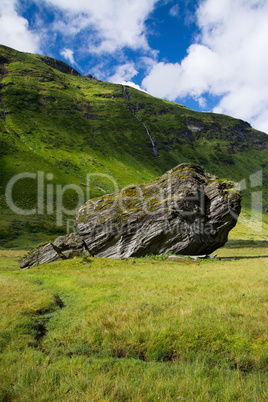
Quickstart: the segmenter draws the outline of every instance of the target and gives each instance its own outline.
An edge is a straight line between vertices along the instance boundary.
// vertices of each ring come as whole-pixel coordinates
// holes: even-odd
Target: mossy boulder
[[[62,236],[49,245],[49,258],[53,250],[53,259],[69,258],[86,254],[95,257],[122,258],[143,256],[151,254],[161,255],[167,253],[193,255],[207,255],[226,243],[229,231],[235,226],[240,211],[241,191],[236,184],[227,180],[219,180],[216,176],[206,173],[204,169],[196,165],[184,163],[174,168],[155,181],[138,186],[132,186],[124,189],[119,193],[106,195],[102,197],[90,200],[79,209],[76,216],[78,233],[67,236]],[[40,261],[44,262],[42,248],[32,254],[33,258],[28,256],[21,263],[21,268],[28,268],[32,262]],[[44,245],[43,250],[45,254],[48,250],[48,245]]]
[[[111,194],[89,201],[79,209],[76,217],[79,233],[91,254],[95,256],[117,258],[155,254],[159,255],[168,253],[194,255],[207,254],[224,245],[227,240],[228,232],[235,226],[240,210],[241,192],[236,184],[227,180],[219,180],[216,176],[206,173],[201,167],[191,164],[182,164],[169,171],[157,180],[145,185],[128,187],[117,194]]]

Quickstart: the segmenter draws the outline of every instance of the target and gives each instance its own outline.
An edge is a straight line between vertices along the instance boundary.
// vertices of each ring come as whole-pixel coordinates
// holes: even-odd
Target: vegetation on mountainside
[[[250,210],[252,186],[248,179],[254,172],[267,170],[267,136],[253,129],[246,123],[227,116],[195,112],[183,106],[162,100],[131,88],[124,90],[122,86],[99,81],[90,76],[71,75],[57,70],[59,62],[37,55],[22,53],[0,46],[0,198],[1,204],[0,245],[16,246],[48,239],[66,231],[66,227],[55,224],[57,206],[61,202],[56,197],[57,187],[72,184],[84,191],[84,198],[99,196],[116,189],[114,180],[120,188],[130,184],[139,184],[154,179],[183,161],[200,164],[209,172],[236,181],[246,180],[245,184],[247,189],[244,193],[244,211]],[[35,216],[17,215],[8,208],[5,197],[5,190],[10,179],[21,172],[44,172],[44,210]],[[12,193],[15,206],[28,210],[37,207],[37,179],[26,178],[15,183]],[[68,210],[75,208],[78,202],[78,192],[70,188],[63,192],[63,207]],[[261,185],[256,189],[263,192],[263,208],[267,207],[267,179],[264,173]],[[146,124],[159,152],[160,158],[153,157],[151,141],[142,123]],[[48,207],[47,195],[53,185],[53,209]],[[86,192],[88,173],[90,182],[90,192]],[[133,115],[133,110],[138,118]]]

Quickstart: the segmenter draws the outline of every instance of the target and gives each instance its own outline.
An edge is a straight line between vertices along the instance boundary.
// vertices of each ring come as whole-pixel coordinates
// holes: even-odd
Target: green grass
[[[208,260],[195,263],[181,263],[149,258],[121,260],[86,258],[58,262],[23,271],[19,271],[17,260],[24,252],[4,250],[0,251],[1,312],[0,317],[0,400],[8,400],[125,401],[185,400],[189,401],[265,401],[268,397],[267,369],[268,365],[267,311],[267,250],[263,248],[232,249],[224,248],[217,251],[220,257],[232,257],[231,260]],[[247,259],[233,259],[246,255]]]
[[[15,175],[22,172],[36,173],[42,170],[45,174],[45,198],[47,194],[47,184],[52,184],[55,192],[56,185],[64,186],[72,183],[85,191],[87,173],[109,175],[117,184],[120,189],[128,185],[145,183],[154,179],[180,163],[187,162],[200,164],[210,173],[235,181],[245,180],[246,188],[243,192],[243,209],[250,211],[252,191],[263,191],[263,212],[267,206],[268,198],[266,135],[255,130],[245,123],[231,117],[209,113],[199,113],[177,104],[159,99],[132,88],[127,88],[129,101],[124,98],[122,86],[63,73],[47,65],[42,56],[18,52],[0,45],[0,54],[7,59],[9,63],[1,64],[0,79],[0,115],[5,117],[0,119],[0,211],[1,215],[0,230],[0,245],[7,247],[28,247],[38,242],[29,228],[33,220],[41,242],[56,237],[59,231],[55,224],[56,213],[24,217],[15,214],[8,207],[5,197],[5,190],[8,182]],[[25,209],[37,207],[37,184],[35,180],[29,179],[16,183],[13,193],[15,204]],[[111,181],[95,176],[89,197],[100,196],[114,191],[114,187]],[[255,171],[263,171],[263,186],[252,187],[249,178]],[[75,193],[68,192],[64,197],[64,205],[69,209],[75,208],[77,201]],[[150,140],[142,123],[146,124],[158,148],[160,158],[153,157]],[[192,133],[188,126],[195,125],[200,126],[200,131]],[[135,108],[139,121],[131,114],[130,105]],[[52,173],[54,177],[52,181],[46,180],[47,173]],[[54,194],[54,211],[58,205]],[[62,225],[62,232],[66,229],[66,225]]]

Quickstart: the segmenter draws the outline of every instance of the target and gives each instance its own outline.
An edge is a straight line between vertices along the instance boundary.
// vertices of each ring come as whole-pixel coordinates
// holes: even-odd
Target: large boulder
[[[159,255],[169,253],[176,254],[199,255],[209,254],[226,243],[229,231],[235,226],[241,207],[241,191],[235,183],[227,180],[219,180],[216,176],[206,173],[201,167],[190,164],[181,164],[168,172],[158,179],[148,184],[128,187],[117,194],[109,194],[99,198],[90,200],[79,209],[76,216],[78,233],[74,235],[79,246],[77,252],[79,256],[85,253],[97,257],[122,258],[143,256],[153,254]],[[70,237],[66,236],[56,240],[53,244],[59,252],[59,258],[68,258],[75,254],[75,247],[68,246]]]
[[[155,254],[159,255],[168,253],[194,255],[209,254],[226,243],[229,231],[235,226],[240,211],[241,191],[232,181],[220,180],[204,171],[201,167],[190,164],[181,164],[168,172],[158,179],[148,184],[128,187],[117,194],[111,194],[89,201],[79,209],[76,218],[78,230],[91,254],[95,256],[115,258],[144,256],[150,254]]]

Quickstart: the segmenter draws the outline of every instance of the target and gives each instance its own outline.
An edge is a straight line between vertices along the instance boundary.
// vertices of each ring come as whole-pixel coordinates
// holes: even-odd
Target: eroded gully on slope
[[[154,157],[159,157],[159,153],[158,152],[157,147],[149,131],[147,126],[142,122],[136,114],[133,106],[130,101],[129,94],[128,96],[127,90],[125,86],[121,86],[123,87],[123,95],[129,106],[131,112],[134,116],[144,127],[148,136],[150,139],[152,145],[152,149]]]

